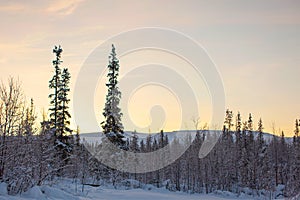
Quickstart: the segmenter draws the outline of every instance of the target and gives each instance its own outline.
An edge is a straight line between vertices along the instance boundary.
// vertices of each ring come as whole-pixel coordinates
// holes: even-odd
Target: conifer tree
[[[235,157],[234,161],[235,177],[236,180],[239,187],[242,184],[241,179],[241,170],[239,170],[243,167],[242,162],[243,142],[242,144],[242,121],[241,116],[239,111],[236,117],[236,123],[235,128],[236,126],[235,133],[236,138],[235,145],[235,154],[234,152]],[[241,191],[237,191],[238,194]]]
[[[69,107],[68,106],[69,101],[68,94],[70,90],[69,86],[70,82],[70,74],[67,68],[61,70],[60,66],[62,62],[61,57],[62,50],[61,46],[54,46],[53,52],[55,55],[55,60],[53,60],[53,65],[55,69],[54,75],[49,82],[49,87],[52,92],[49,96],[50,100],[50,107],[49,109],[50,113],[49,130],[46,131],[48,135],[50,132],[51,137],[49,141],[53,142],[53,161],[51,165],[56,170],[54,175],[63,176],[70,166],[68,164],[70,161],[70,153],[72,150],[71,144],[74,142],[72,137],[67,136],[67,134],[72,132],[69,127],[70,123],[69,118],[71,117],[68,111]],[[42,125],[47,126],[47,122],[44,121]]]
[[[263,125],[261,117],[258,123],[258,130],[257,128],[258,134],[258,140],[257,138],[258,142],[258,148],[261,149],[262,149],[264,144],[263,131],[264,128]]]
[[[58,114],[59,104],[58,95],[59,91],[59,87],[61,84],[61,80],[60,78],[61,74],[61,70],[60,66],[62,62],[61,57],[62,50],[61,46],[55,46],[53,50],[54,55],[55,53],[56,58],[52,63],[55,69],[55,73],[51,80],[49,82],[49,88],[53,90],[53,93],[49,95],[51,107],[49,109],[51,113],[50,114],[50,120],[52,127],[53,130],[54,128],[54,134],[55,138],[57,136]]]
[[[54,92],[49,95],[51,107],[49,108],[50,112],[50,122],[52,131],[54,135],[55,140],[57,139],[61,142],[67,142],[62,140],[67,133],[71,133],[73,131],[69,127],[70,123],[69,119],[71,116],[68,110],[69,109],[68,104],[70,101],[68,94],[70,91],[69,85],[71,76],[67,68],[61,70],[60,66],[62,62],[61,57],[62,50],[61,46],[54,46],[53,52],[56,57],[53,61],[53,65],[55,69],[55,74],[49,82],[49,88]]]
[[[58,93],[58,97],[59,109],[57,121],[58,125],[57,130],[58,128],[59,137],[62,142],[64,136],[68,133],[70,133],[73,131],[69,128],[70,122],[69,118],[71,117],[71,116],[68,110],[69,108],[68,104],[70,101],[70,99],[68,97],[68,93],[70,90],[69,86],[71,77],[69,72],[67,68],[64,68],[62,73],[61,76],[61,82]]]
[[[233,112],[228,109],[227,108],[226,113],[224,124],[224,129],[223,131],[227,133],[229,133],[231,130],[232,125],[233,127],[233,120],[232,122],[233,118]]]
[[[251,189],[256,189],[256,177],[257,173],[255,159],[255,149],[256,149],[255,145],[255,141],[253,131],[253,120],[252,115],[253,114],[249,113],[248,123],[247,125],[248,129],[247,146],[247,156],[249,160],[249,166],[248,174],[249,178],[248,183]]]
[[[36,118],[36,116],[34,112],[34,106],[33,99],[31,99],[30,106],[30,107],[26,109],[26,114],[23,127],[24,125],[25,136],[29,136],[35,132],[36,131],[34,127],[35,122]]]
[[[255,142],[256,142],[255,149],[254,147],[255,155],[255,159],[254,157],[257,167],[257,171],[255,179],[257,179],[256,182],[256,189],[259,190],[264,187],[264,180],[262,180],[262,177],[264,177],[264,170],[266,167],[264,162],[265,158],[265,152],[266,150],[265,143],[263,135],[263,128],[264,130],[262,119],[260,118],[258,123],[258,127],[257,132],[258,130],[258,136]]]
[[[108,82],[106,85],[108,89],[108,92],[106,96],[106,101],[104,110],[103,114],[106,119],[102,123],[103,132],[110,141],[122,149],[126,148],[126,141],[123,134],[123,126],[121,122],[122,113],[119,105],[121,97],[121,93],[119,90],[118,85],[119,65],[119,61],[116,56],[116,52],[113,44],[111,53],[109,57],[108,72]]]
[[[248,124],[248,128],[249,132],[251,132],[252,134],[253,128],[253,122],[251,113],[249,113]]]
[[[242,123],[240,112],[239,111],[236,117],[236,141],[239,143],[241,141],[241,137]]]
[[[295,127],[295,134],[293,138],[293,146],[291,153],[292,154],[291,157],[292,162],[291,162],[289,178],[288,185],[288,195],[291,196],[299,195],[300,187],[300,151],[299,128],[299,124],[298,120],[296,120]]]
[[[222,154],[221,165],[224,165],[224,168],[222,176],[226,177],[223,181],[223,187],[227,189],[231,188],[233,185],[234,177],[235,173],[231,170],[234,168],[233,157],[234,156],[232,153],[234,149],[233,143],[233,139],[232,135],[231,128],[233,125],[233,112],[227,109],[224,123],[223,134],[223,141],[224,145]]]
[[[138,136],[135,130],[132,134],[132,137],[130,141],[129,150],[132,152],[136,153],[140,151],[140,148],[138,142]],[[135,172],[136,172],[136,165],[138,164],[138,160],[137,159],[136,154],[135,154],[132,156],[128,158],[131,160],[131,164],[133,161],[134,165],[133,163],[134,166],[130,166],[133,167]],[[137,173],[134,173],[134,179],[137,180]]]
[[[297,142],[299,135],[299,127],[300,125],[297,119],[296,119],[295,123],[295,127],[294,134],[295,132],[294,137],[294,143],[298,143]]]

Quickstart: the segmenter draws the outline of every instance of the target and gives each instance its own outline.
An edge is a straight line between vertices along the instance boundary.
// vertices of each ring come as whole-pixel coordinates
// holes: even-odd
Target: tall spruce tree
[[[61,77],[60,79],[61,74],[61,70],[60,66],[62,62],[61,57],[62,50],[61,46],[55,46],[53,50],[53,54],[54,53],[56,57],[55,60],[52,61],[52,63],[55,69],[55,73],[51,80],[49,82],[49,88],[53,90],[53,93],[49,95],[51,107],[49,109],[51,113],[50,114],[50,120],[52,127],[51,127],[54,131],[54,135],[56,138],[57,134],[58,122],[57,124],[58,118],[59,103],[58,99],[59,87],[61,84]]]
[[[70,101],[68,94],[70,91],[69,85],[71,76],[67,68],[61,69],[60,66],[62,62],[61,58],[62,50],[61,46],[54,46],[53,52],[56,57],[53,61],[53,65],[55,69],[54,75],[49,82],[49,87],[53,92],[49,95],[51,108],[49,108],[50,114],[50,119],[51,129],[54,135],[55,141],[57,140],[61,142],[68,142],[64,138],[67,134],[73,132],[69,127],[70,123],[69,119],[71,116],[68,110],[69,109],[68,104]]]
[[[235,127],[236,127],[235,132],[236,139],[235,142],[235,150],[234,154],[235,158],[234,160],[235,178],[238,186],[241,186],[242,184],[241,170],[239,170],[243,167],[242,164],[242,154],[243,150],[242,135],[242,121],[240,112],[237,113]],[[239,194],[240,192],[239,188],[237,188],[237,193]]]
[[[70,101],[70,99],[68,97],[68,93],[70,90],[69,85],[71,76],[67,68],[64,68],[62,73],[61,76],[61,83],[59,87],[58,96],[59,109],[57,121],[58,125],[57,129],[58,129],[59,136],[58,136],[61,141],[63,141],[64,136],[69,133],[70,135],[72,131],[69,127],[70,123],[69,117],[70,118],[71,116],[68,110],[69,108],[68,104]]]
[[[123,134],[123,126],[121,120],[122,114],[119,105],[121,97],[121,93],[119,90],[118,85],[119,65],[119,61],[116,56],[116,52],[113,44],[111,53],[109,57],[108,72],[108,82],[106,85],[108,89],[108,92],[106,96],[106,101],[104,110],[103,114],[106,119],[102,123],[103,132],[110,141],[122,149],[126,148],[126,141]]]

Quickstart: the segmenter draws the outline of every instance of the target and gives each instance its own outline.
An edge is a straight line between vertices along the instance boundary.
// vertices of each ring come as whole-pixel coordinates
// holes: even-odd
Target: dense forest
[[[145,184],[152,184],[158,187],[163,187],[171,191],[183,191],[189,193],[210,193],[218,190],[229,191],[237,194],[246,193],[250,195],[274,198],[279,197],[290,197],[300,194],[300,144],[299,131],[300,121],[296,120],[294,130],[294,136],[290,141],[285,137],[283,131],[280,136],[273,135],[270,139],[266,140],[262,119],[254,122],[251,113],[243,120],[238,111],[235,115],[231,110],[226,110],[223,129],[217,132],[221,135],[213,150],[204,158],[199,158],[199,150],[204,141],[212,137],[216,137],[215,132],[206,127],[195,130],[195,135],[187,134],[182,140],[176,137],[171,140],[163,131],[154,135],[149,134],[145,140],[139,139],[137,133],[133,132],[130,137],[125,137],[121,120],[122,114],[119,105],[121,94],[118,87],[119,62],[113,45],[108,66],[108,77],[106,102],[103,114],[105,121],[101,123],[103,134],[115,145],[124,151],[140,153],[152,152],[167,146],[169,152],[184,150],[185,142],[192,143],[179,159],[168,166],[155,171],[144,173],[131,173],[110,168],[97,159],[88,149],[92,146],[100,153],[105,143],[84,145],[81,140],[79,130],[70,130],[69,95],[70,91],[69,87],[71,76],[67,68],[61,68],[62,61],[61,59],[62,49],[59,45],[52,50],[56,58],[52,62],[55,75],[49,80],[50,98],[49,116],[44,115],[42,121],[38,123],[33,99],[28,104],[20,83],[11,77],[7,84],[2,83],[0,87],[0,182],[6,182],[10,194],[16,194],[24,192],[36,185],[51,184],[62,178],[70,178],[80,185],[83,191],[86,184],[100,186],[103,182],[111,184],[117,188],[122,181],[132,179],[139,181],[138,188]],[[281,193],[274,193],[280,188]],[[167,153],[164,158],[170,158]],[[258,129],[254,129],[257,124]],[[112,160],[115,155],[111,155]]]

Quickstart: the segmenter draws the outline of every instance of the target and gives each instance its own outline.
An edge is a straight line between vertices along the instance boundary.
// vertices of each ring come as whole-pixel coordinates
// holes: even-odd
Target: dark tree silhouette
[[[121,148],[126,148],[126,141],[123,134],[123,126],[121,122],[122,113],[119,105],[121,97],[121,93],[119,90],[118,85],[119,65],[119,60],[117,59],[114,45],[112,45],[112,49],[111,53],[109,57],[108,72],[108,82],[106,85],[108,89],[108,92],[106,96],[106,101],[104,110],[103,114],[106,120],[101,123],[102,125],[103,131],[106,136],[110,141],[116,145]]]

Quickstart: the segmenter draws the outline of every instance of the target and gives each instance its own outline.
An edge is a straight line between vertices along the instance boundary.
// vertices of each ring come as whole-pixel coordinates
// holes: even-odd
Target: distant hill
[[[176,138],[183,142],[187,135],[190,134],[193,140],[196,134],[196,131],[192,130],[180,130],[182,131],[164,132],[168,137],[170,143],[172,141]],[[81,133],[80,135],[81,139],[87,141],[85,142],[97,143],[101,144],[101,138],[104,136],[103,133],[97,132],[94,132],[90,133]],[[138,137],[138,141],[140,142],[142,140],[146,141],[146,139],[149,134],[150,133],[136,133]],[[212,132],[215,134],[222,134],[222,131],[218,130],[200,130],[201,135],[202,134],[207,134],[208,132]],[[271,141],[274,135],[269,133],[264,133],[264,138],[267,143]],[[134,135],[132,131],[125,131],[124,134],[126,138],[130,138]],[[294,139],[291,137],[285,137],[285,139],[287,143],[291,143]],[[154,138],[159,138],[159,133],[152,133],[151,136],[156,137]],[[253,132],[255,139],[258,135],[258,132]],[[233,133],[233,139],[235,139],[235,135]],[[279,139],[279,136],[275,136],[278,137]]]

